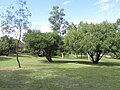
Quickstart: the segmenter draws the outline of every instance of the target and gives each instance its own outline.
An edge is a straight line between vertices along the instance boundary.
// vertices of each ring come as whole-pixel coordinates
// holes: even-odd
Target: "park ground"
[[[3,56],[0,56],[0,90],[119,90],[120,88],[120,60],[116,59],[109,59],[103,58],[98,65],[94,65],[86,58],[78,58],[78,59],[71,57],[63,59],[62,59],[59,57],[55,57],[53,58],[54,62],[52,63],[47,62],[47,60],[43,57],[36,57],[28,55],[23,55],[19,57],[21,62],[22,68],[19,69],[17,65],[16,58],[15,56],[11,56],[7,57]]]

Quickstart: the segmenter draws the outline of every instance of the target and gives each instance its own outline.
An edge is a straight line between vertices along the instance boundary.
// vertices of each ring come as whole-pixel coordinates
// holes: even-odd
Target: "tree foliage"
[[[120,44],[119,46],[120,42],[120,19],[117,19],[116,23],[114,24],[116,28],[115,29],[115,33],[114,42],[112,43],[113,47],[112,45],[111,50],[112,57],[116,58],[120,58]]]
[[[59,6],[53,6],[53,8],[51,12],[50,13],[51,16],[48,18],[49,22],[53,25],[51,26],[52,30],[58,31],[60,34],[61,35],[65,34],[66,33],[66,29],[68,25],[68,22],[64,19],[65,13],[64,14],[64,9],[59,9]]]
[[[16,47],[15,39],[14,39],[11,37],[9,37],[5,35],[6,36],[1,37],[0,40],[0,54],[3,55],[9,55],[10,52],[14,52]]]
[[[74,24],[73,23],[69,26],[68,30],[69,30],[66,36],[65,35],[64,43],[66,44],[64,44],[67,50],[68,50],[75,53],[77,55],[78,53],[79,55],[82,50],[82,45],[81,41],[82,39],[82,35],[78,29],[78,27]]]
[[[97,64],[102,57],[105,53],[110,52],[110,50],[113,44],[115,35],[115,26],[113,24],[106,22],[105,22],[98,24],[92,24],[94,23],[88,24],[87,22],[85,23],[81,22],[78,26],[79,27],[75,29],[75,28],[70,30],[67,35],[65,40],[66,44],[70,49],[74,51],[77,50],[81,50],[89,54],[89,56],[90,56],[93,63]]]
[[[52,56],[54,56],[54,54],[57,50],[59,46],[59,44],[61,40],[60,36],[56,33],[58,32],[52,32],[42,33],[39,31],[33,31],[29,33],[26,33],[24,36],[24,41],[27,46],[29,46],[29,47],[33,52],[37,51],[38,53],[38,54],[42,51],[49,62],[52,62]]]

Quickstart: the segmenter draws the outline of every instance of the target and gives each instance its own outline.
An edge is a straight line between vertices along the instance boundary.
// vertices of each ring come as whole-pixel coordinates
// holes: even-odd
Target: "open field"
[[[102,59],[99,65],[93,65],[91,62],[84,58],[82,59],[76,59],[74,58],[66,59],[61,60],[63,59],[57,57],[52,60],[56,61],[52,63],[48,63],[46,59],[42,57],[24,56],[20,56],[21,63],[22,67],[20,70],[17,65],[16,58],[12,56],[10,57],[0,57],[0,90],[119,90],[120,88],[120,60],[110,59]]]

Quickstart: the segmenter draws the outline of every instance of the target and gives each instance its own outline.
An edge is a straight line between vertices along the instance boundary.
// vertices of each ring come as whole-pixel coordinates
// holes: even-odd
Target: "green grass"
[[[84,58],[83,59],[79,59],[71,58],[67,59],[67,58],[62,60],[61,58],[57,57],[53,58],[54,62],[49,64],[45,58],[29,56],[20,56],[20,59],[22,67],[21,69],[18,68],[16,60],[16,57],[13,56],[9,57],[11,56],[8,57],[0,57],[0,90],[119,90],[120,88],[120,60],[110,59],[102,59],[99,65],[94,65],[88,60]]]

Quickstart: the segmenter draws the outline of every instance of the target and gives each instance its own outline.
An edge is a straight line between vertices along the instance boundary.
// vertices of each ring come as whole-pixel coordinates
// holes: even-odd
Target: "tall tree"
[[[50,13],[50,17],[48,19],[51,24],[52,24],[51,29],[52,27],[52,30],[58,31],[60,35],[62,35],[66,33],[66,29],[68,25],[68,22],[64,19],[65,13],[64,14],[64,9],[60,9],[59,6],[53,6],[53,8],[51,12]]]
[[[27,5],[25,0],[17,0],[17,4],[16,2],[17,5],[13,6],[14,5],[9,5],[11,6],[7,8],[9,9],[7,9],[5,14],[3,13],[2,12],[1,16],[3,19],[1,23],[2,30],[6,33],[7,33],[11,34],[15,32],[18,33],[19,31],[18,38],[19,36],[18,41],[16,44],[16,56],[19,67],[20,68],[21,68],[20,59],[19,61],[18,54],[18,50],[21,37],[21,34],[22,30],[27,30],[29,28],[30,22],[28,21],[28,17],[32,16],[31,15],[31,14],[26,5]]]

